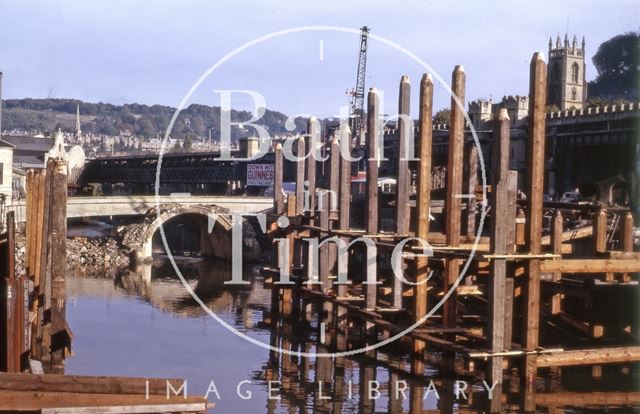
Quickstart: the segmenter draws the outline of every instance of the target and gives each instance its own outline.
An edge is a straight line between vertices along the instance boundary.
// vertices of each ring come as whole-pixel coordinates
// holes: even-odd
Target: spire
[[[585,38],[583,35],[582,40],[582,49],[584,53],[585,47]]]
[[[556,49],[560,49],[561,47],[560,38],[559,33],[556,38]]]
[[[80,121],[79,108],[79,104],[77,104],[76,113],[75,135],[75,137],[76,141],[80,141],[81,137],[81,128]]]
[[[552,49],[552,36],[550,36],[549,41],[549,51],[553,50]]]
[[[569,44],[568,35],[569,34],[565,33],[564,42],[564,47],[567,48],[569,47]]]
[[[572,48],[575,49],[577,48],[577,38],[575,34],[573,37],[572,46]]]

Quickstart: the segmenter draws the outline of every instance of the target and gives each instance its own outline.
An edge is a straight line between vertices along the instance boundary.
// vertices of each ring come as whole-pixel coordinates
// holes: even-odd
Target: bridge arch
[[[200,244],[202,255],[227,260],[231,260],[231,221],[226,211],[218,206],[190,205],[162,206],[159,216],[154,209],[146,216],[151,219],[146,221],[143,228],[137,234],[138,242],[135,248],[136,262],[142,262],[150,260],[152,256],[153,237],[161,226],[177,217],[184,216],[193,216],[198,222],[200,229]]]

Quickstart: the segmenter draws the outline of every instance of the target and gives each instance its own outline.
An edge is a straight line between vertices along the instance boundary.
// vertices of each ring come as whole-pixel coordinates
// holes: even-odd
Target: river
[[[188,395],[202,395],[209,392],[209,401],[216,403],[213,413],[368,412],[409,412],[411,398],[418,396],[424,410],[436,412],[481,412],[474,409],[487,394],[482,384],[469,381],[474,399],[462,394],[455,395],[456,383],[435,380],[435,390],[429,390],[429,378],[417,379],[400,372],[409,365],[407,360],[380,353],[378,362],[355,357],[342,360],[287,357],[251,343],[236,333],[242,333],[259,342],[307,352],[316,351],[314,333],[292,329],[286,332],[274,331],[269,323],[271,291],[265,288],[257,266],[245,265],[244,278],[250,284],[241,286],[224,284],[231,276],[229,263],[199,258],[180,257],[175,259],[187,283],[210,310],[233,329],[228,329],[206,312],[192,297],[165,256],[156,254],[154,262],[134,269],[73,267],[67,275],[67,321],[74,335],[72,343],[73,355],[66,360],[66,374],[182,378],[187,380]],[[637,366],[622,367],[603,367],[601,379],[593,379],[589,368],[564,369],[561,381],[551,381],[551,376],[543,372],[541,381],[561,391],[639,391]],[[587,401],[570,401],[572,407],[565,412],[581,413],[602,412],[602,406],[590,408],[582,407]],[[75,231],[75,235],[92,236],[109,232],[108,225]],[[607,412],[637,412],[637,406],[609,405]],[[437,377],[437,370],[427,367],[427,374]],[[375,384],[367,383],[373,377]]]

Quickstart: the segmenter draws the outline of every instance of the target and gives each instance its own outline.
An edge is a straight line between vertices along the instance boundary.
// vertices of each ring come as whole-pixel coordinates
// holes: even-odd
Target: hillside
[[[142,138],[152,138],[159,134],[163,135],[176,109],[168,106],[132,104],[116,105],[105,103],[89,103],[72,99],[9,99],[3,101],[2,130],[26,130],[32,133],[46,133],[60,128],[64,131],[72,132],[75,127],[76,107],[79,103],[82,131],[86,133],[116,135],[121,131],[128,131]],[[192,104],[180,113],[173,128],[172,137],[182,139],[188,136],[194,139],[208,137],[210,127],[213,137],[219,137],[220,119],[220,107],[212,107],[196,104]],[[255,123],[265,126],[271,135],[287,133],[284,127],[287,116],[277,111],[266,110],[264,116]],[[232,110],[231,119],[236,122],[249,120],[251,116],[250,112]],[[232,140],[254,133],[251,129],[244,130],[232,128]],[[304,130],[306,121],[302,119],[296,119],[296,133]]]

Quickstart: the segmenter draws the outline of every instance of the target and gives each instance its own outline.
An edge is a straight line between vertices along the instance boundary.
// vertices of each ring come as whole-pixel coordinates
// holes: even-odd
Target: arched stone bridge
[[[129,224],[122,233],[122,243],[134,254],[137,262],[143,262],[152,258],[153,235],[166,223],[179,216],[190,216],[198,223],[200,230],[200,247],[202,256],[218,258],[227,260],[231,259],[231,231],[232,227],[230,213],[228,209],[215,205],[196,205],[160,204],[159,211],[155,207],[150,209],[145,213],[142,223]]]
[[[227,209],[232,213],[256,213],[269,210],[273,207],[273,198],[269,197],[247,196],[215,196],[193,195],[186,193],[173,193],[175,194],[158,196],[152,195],[99,196],[75,196],[67,198],[67,218],[97,217],[104,216],[127,216],[144,215],[150,208],[154,208],[158,204],[178,204],[187,206],[202,205],[216,205]],[[26,217],[26,211],[25,200],[14,200],[8,207],[8,211],[15,211],[16,222],[23,222]]]

